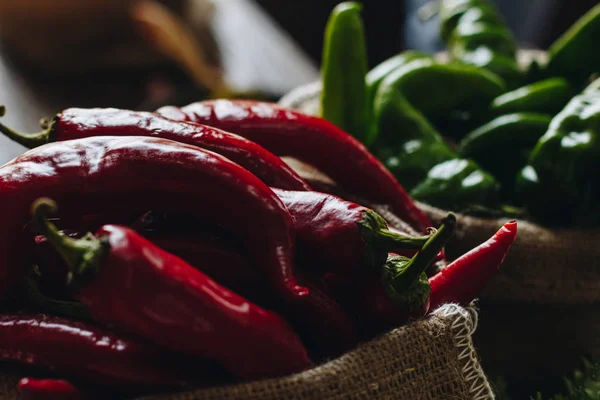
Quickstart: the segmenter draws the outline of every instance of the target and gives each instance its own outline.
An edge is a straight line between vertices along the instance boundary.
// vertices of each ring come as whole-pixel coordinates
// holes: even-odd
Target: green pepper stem
[[[88,278],[92,277],[97,273],[99,265],[101,261],[107,253],[107,243],[94,237],[90,232],[80,239],[73,239],[61,233],[56,226],[47,219],[47,216],[53,214],[57,211],[57,205],[53,200],[46,198],[40,198],[35,201],[32,206],[32,212],[34,221],[38,230],[45,236],[66,262],[70,270],[69,278],[70,282],[73,278]]]
[[[444,218],[440,227],[427,241],[423,246],[420,251],[415,254],[404,266],[399,272],[391,277],[389,284],[395,288],[396,292],[400,292],[409,288],[414,282],[418,280],[420,276],[435,259],[439,253],[454,234],[456,222],[456,217],[450,213]]]
[[[396,250],[420,250],[431,237],[431,235],[419,236],[411,236],[393,232],[387,229],[380,229],[373,232],[373,239],[378,249],[387,253]]]
[[[431,236],[422,236],[416,237],[406,236],[389,230],[385,219],[373,210],[368,209],[363,211],[361,220],[357,224],[365,245],[363,260],[363,265],[370,269],[380,270],[381,266],[385,263],[388,253],[400,250],[420,250]]]
[[[34,133],[20,133],[0,123],[0,131],[12,140],[29,148],[34,148],[49,142],[51,133],[54,126],[54,120],[53,122],[48,123],[44,130]],[[4,105],[0,105],[0,117],[4,116],[6,112],[6,108]]]

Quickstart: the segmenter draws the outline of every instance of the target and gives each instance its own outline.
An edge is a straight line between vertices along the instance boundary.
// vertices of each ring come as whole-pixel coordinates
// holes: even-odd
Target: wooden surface
[[[228,82],[237,90],[261,90],[277,95],[281,95],[298,85],[316,80],[318,76],[318,68],[289,36],[258,6],[251,0],[214,0],[215,6],[212,27],[221,52],[222,62]],[[6,105],[8,111],[2,122],[15,129],[23,131],[39,131],[39,119],[53,115],[66,107],[108,107],[139,108],[144,99],[148,75],[148,71],[127,71],[72,77],[50,77],[40,75],[39,71],[31,71],[29,67],[17,63],[0,47],[0,104]],[[0,135],[0,163],[4,163],[26,150],[21,146]],[[187,84],[184,80],[182,88]]]

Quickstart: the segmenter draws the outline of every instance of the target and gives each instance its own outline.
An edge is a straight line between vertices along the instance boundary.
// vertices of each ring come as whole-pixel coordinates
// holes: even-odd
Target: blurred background
[[[274,100],[296,86],[318,79],[323,33],[328,14],[339,0],[306,0],[298,1],[264,0],[0,0],[0,103],[7,106],[7,114],[1,121],[17,130],[34,131],[39,129],[39,120],[70,106],[93,107],[116,107],[152,110],[165,103],[181,105],[209,96],[225,96],[243,92],[248,96]],[[443,49],[437,37],[437,18],[433,12],[436,0],[364,0],[364,17],[368,40],[369,62],[371,66],[406,48],[414,48],[431,52]],[[545,48],[587,10],[596,4],[597,0],[494,0],[522,47]],[[24,151],[20,146],[0,136],[0,162],[4,162]]]
[[[6,105],[8,114],[0,120],[5,124],[20,131],[38,131],[39,121],[69,107],[114,107],[144,110],[153,110],[165,104],[182,105],[211,96],[242,95],[276,101],[279,97],[295,87],[318,79],[324,29],[329,13],[340,0],[0,0],[0,104]],[[436,0],[362,0],[370,67],[400,51],[410,48],[431,52],[444,50],[438,38],[438,21],[434,11]],[[504,16],[522,48],[545,49],[577,19],[596,4],[598,0],[492,0]],[[23,147],[0,135],[0,164],[24,152]],[[532,393],[529,387],[523,393]]]

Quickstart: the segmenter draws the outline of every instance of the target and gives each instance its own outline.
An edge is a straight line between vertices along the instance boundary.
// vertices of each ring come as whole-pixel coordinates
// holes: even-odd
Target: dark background
[[[300,45],[314,60],[320,61],[323,31],[329,13],[339,1],[335,0],[303,0],[293,1],[271,0],[257,0]],[[363,0],[363,16],[367,32],[369,60],[371,66],[385,59],[395,52],[403,49],[405,41],[403,26],[406,15],[405,5],[409,1],[379,0]],[[570,27],[574,21],[595,5],[599,4],[597,0],[558,0],[551,13],[550,18],[543,23],[548,29],[540,33],[540,39],[535,43],[531,44],[543,49],[547,48],[557,37]],[[534,18],[527,23],[535,24],[539,22]],[[519,0],[524,4],[533,0]],[[499,8],[502,12],[502,4],[498,4]],[[497,4],[503,0],[496,0]]]

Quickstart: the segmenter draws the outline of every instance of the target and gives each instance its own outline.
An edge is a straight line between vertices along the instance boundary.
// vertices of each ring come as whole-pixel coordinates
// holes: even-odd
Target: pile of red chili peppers
[[[445,303],[469,304],[501,265],[517,233],[516,221],[507,223],[489,240],[432,275],[430,266],[443,257],[443,248],[452,237],[457,221],[451,213],[435,228],[389,172],[359,142],[327,121],[268,103],[218,100],[195,103],[182,108],[164,107],[154,113],[112,109],[68,109],[57,115],[40,134],[20,134],[0,123],[0,131],[32,149],[0,167],[0,209],[6,210],[0,240],[0,295],[5,302],[22,310],[0,315],[0,361],[30,365],[48,376],[22,378],[18,388],[27,399],[92,398],[107,391],[131,396],[282,376],[306,370],[323,360],[352,349],[359,342],[423,316]],[[288,155],[322,171],[347,192],[372,204],[385,204],[421,235],[404,235],[373,210],[331,194],[316,191],[279,157]]]

